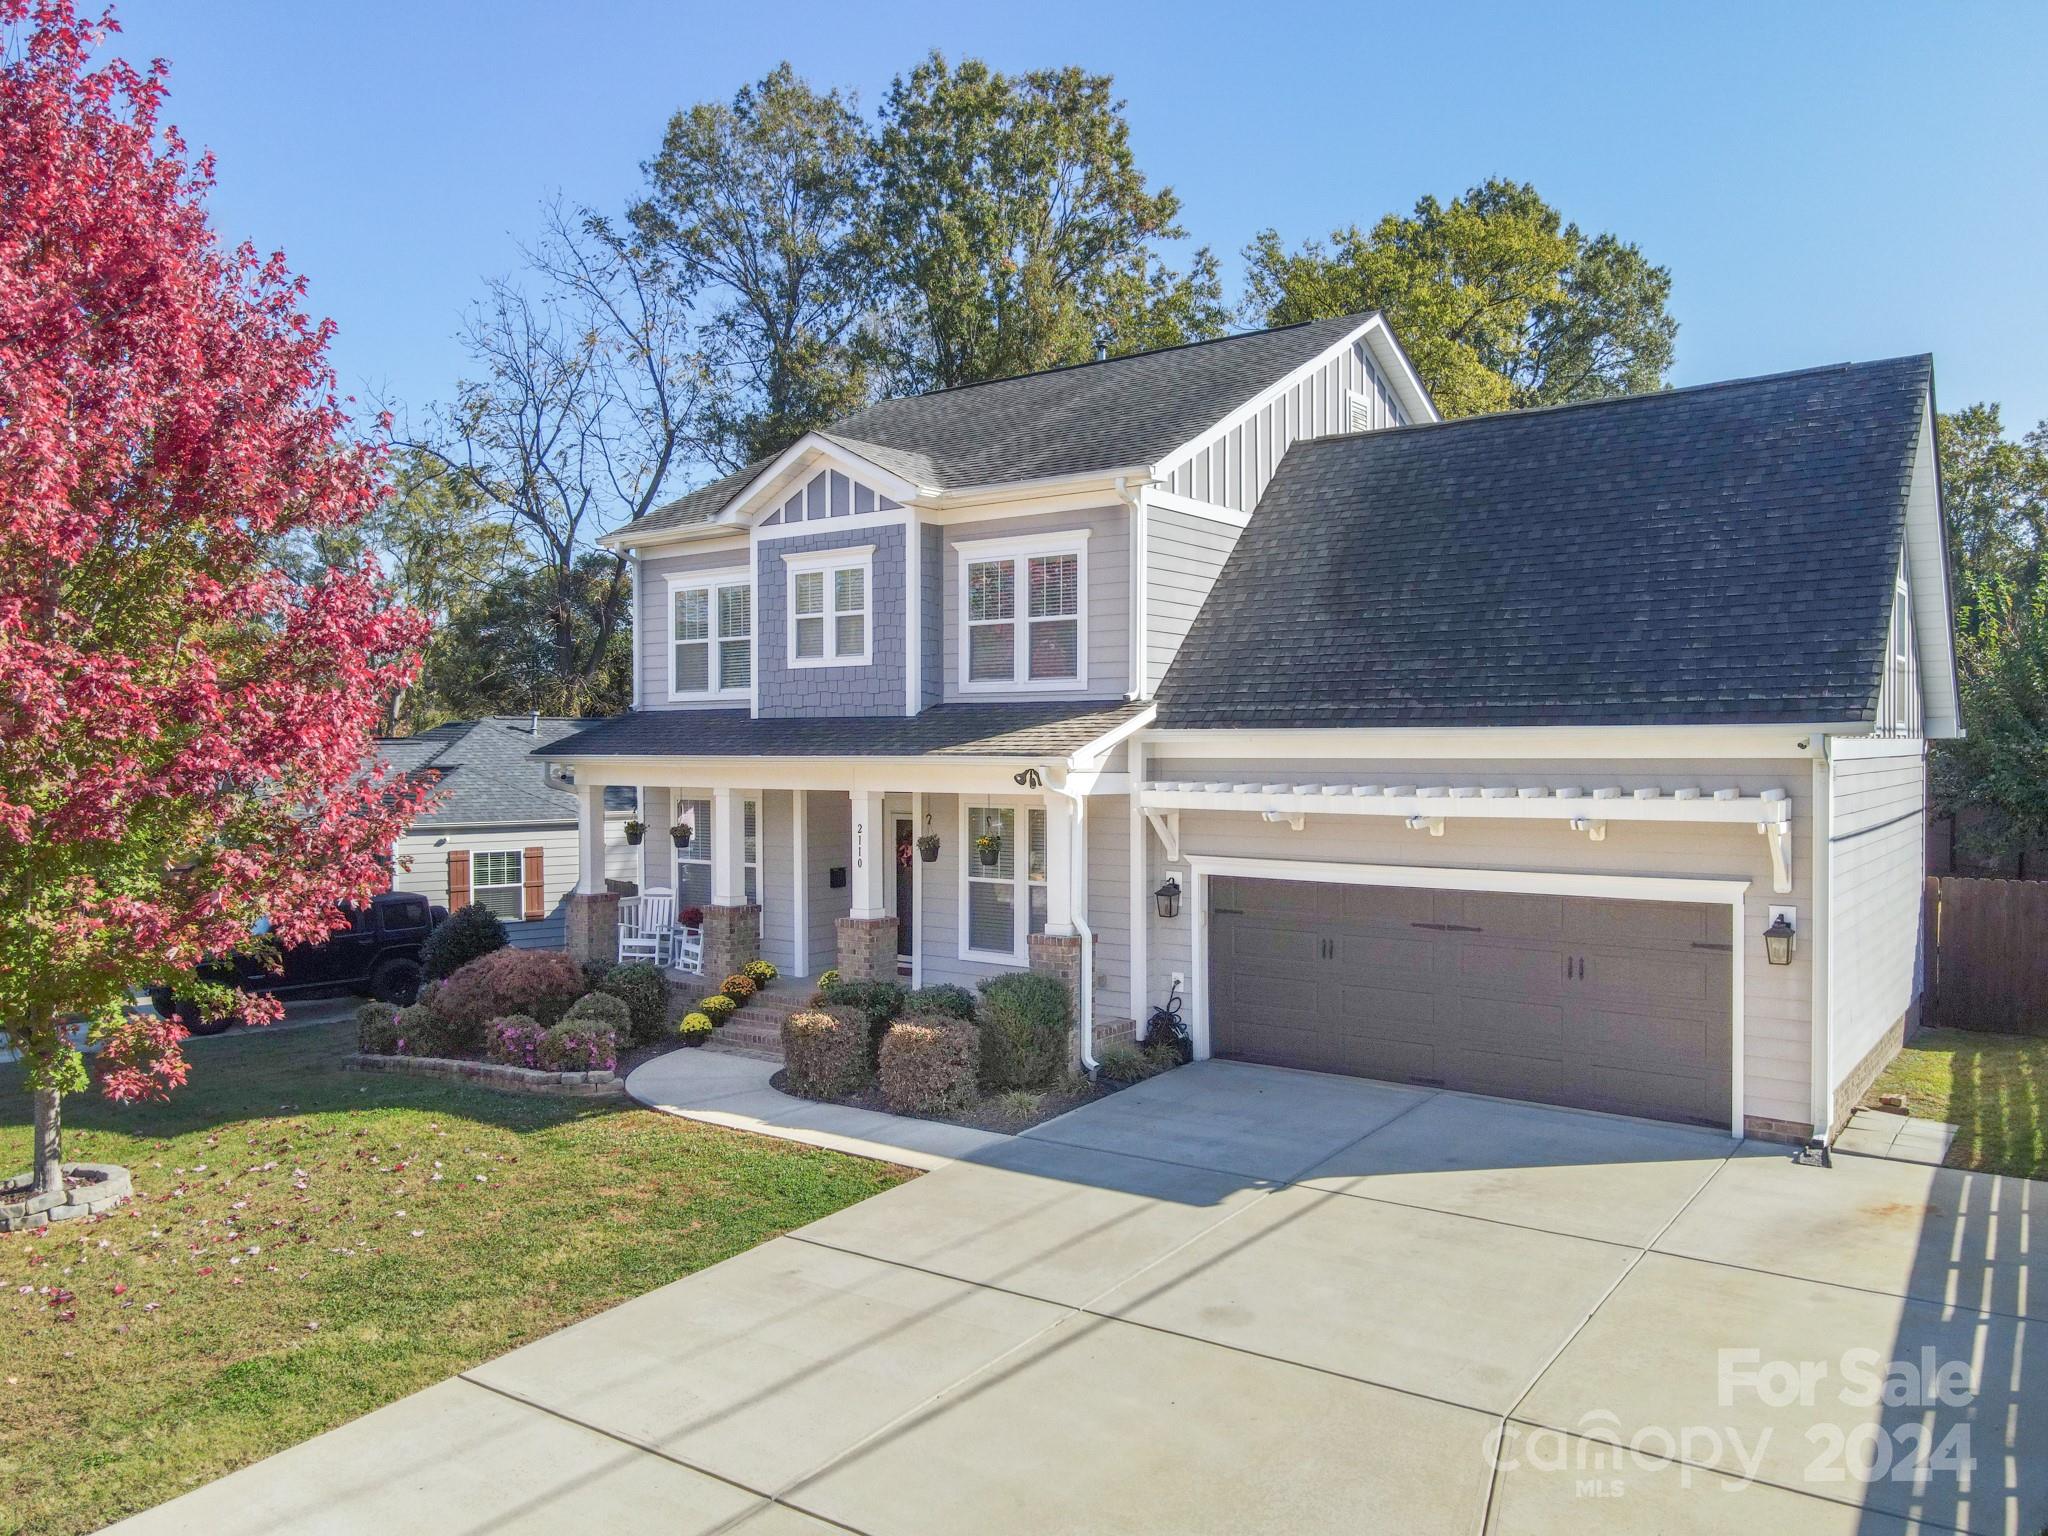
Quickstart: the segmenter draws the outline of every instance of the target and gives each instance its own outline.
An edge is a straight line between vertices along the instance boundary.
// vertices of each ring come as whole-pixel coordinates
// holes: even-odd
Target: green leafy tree
[[[1111,78],[1071,67],[1005,75],[972,58],[954,68],[937,52],[893,84],[881,112],[876,193],[866,246],[891,288],[897,372],[909,388],[943,388],[1222,333],[1227,320],[1213,256],[1200,251],[1188,272],[1175,271],[1160,256],[1160,243],[1181,238],[1178,197],[1168,188],[1150,189],[1132,154],[1128,127]]]
[[[1958,657],[1965,669],[1971,664],[1972,640],[1977,628],[1974,607],[1981,582],[2002,581],[2024,598],[2040,582],[2043,546],[2048,540],[2048,421],[2020,439],[2007,438],[1998,404],[1979,403],[1937,418],[1936,426],[1962,647]]]
[[[1667,311],[1671,275],[1613,234],[1585,235],[1527,185],[1494,178],[1446,204],[1425,195],[1409,215],[1387,214],[1368,230],[1353,225],[1289,251],[1271,228],[1258,234],[1246,250],[1247,292],[1243,313],[1256,324],[1279,325],[1377,310],[1387,315],[1443,414],[1454,416],[1604,397],[1659,388],[1671,364],[1677,325]]]
[[[466,602],[436,633],[430,669],[423,678],[414,707],[419,719],[435,721],[495,714],[604,715],[624,711],[631,701],[631,637],[626,611],[629,590],[614,580],[614,556],[587,550],[577,558],[564,581],[552,570],[528,564],[505,569],[489,586]],[[556,648],[565,644],[571,649],[567,664]],[[568,617],[566,636],[560,619]]]
[[[676,275],[705,306],[704,340],[715,378],[704,407],[704,450],[727,471],[781,450],[814,426],[857,407],[866,398],[866,364],[856,336],[874,293],[873,265],[855,237],[873,171],[868,131],[850,95],[814,91],[786,62],[724,103],[700,103],[674,115],[656,156],[645,165],[649,191],[629,215],[641,238],[666,254]]]

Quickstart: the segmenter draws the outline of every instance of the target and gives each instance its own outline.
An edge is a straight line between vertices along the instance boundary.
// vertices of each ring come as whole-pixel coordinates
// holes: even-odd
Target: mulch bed
[[[909,1114],[889,1107],[878,1088],[872,1085],[851,1096],[822,1101],[879,1112],[958,1125],[979,1130],[1011,1134],[1024,1131],[1117,1090],[1115,1085],[1084,1080],[1041,1094],[1032,1113],[1020,1115],[1006,1112],[999,1098],[982,1099],[972,1110],[951,1114]],[[776,1072],[769,1086],[786,1093],[786,1070]]]

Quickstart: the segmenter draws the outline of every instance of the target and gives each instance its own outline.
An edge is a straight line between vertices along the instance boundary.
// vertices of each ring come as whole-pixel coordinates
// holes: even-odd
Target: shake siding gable
[[[766,541],[756,546],[755,619],[756,708],[759,718],[888,714],[906,714],[906,632],[907,618],[906,531],[901,524],[882,524],[850,516],[824,533]],[[864,664],[793,667],[788,664],[788,575],[785,557],[873,545],[866,602],[870,661]]]

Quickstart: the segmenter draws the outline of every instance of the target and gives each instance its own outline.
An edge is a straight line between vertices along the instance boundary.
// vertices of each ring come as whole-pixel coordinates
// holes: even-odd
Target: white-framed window
[[[707,799],[681,799],[676,803],[676,820],[693,828],[690,846],[675,850],[677,910],[711,905],[711,870],[713,846],[712,803]],[[759,801],[750,797],[742,801],[744,851],[743,902],[750,905],[759,903]]]
[[[1086,684],[1086,529],[1042,537],[964,542],[958,545],[961,613],[960,690],[1074,689]]]
[[[961,836],[963,867],[960,922],[962,956],[1019,965],[1026,961],[1027,934],[1044,932],[1046,921],[1046,813],[1042,807],[963,804]],[[1001,840],[994,865],[983,864],[977,840],[991,832]],[[1025,838],[1020,849],[1017,833],[1021,824]]]
[[[471,901],[484,906],[503,920],[517,921],[524,919],[524,883],[523,852],[519,850],[479,850],[472,853],[471,870]]]
[[[872,544],[784,557],[788,586],[788,659],[792,667],[864,665],[872,660]]]
[[[753,673],[753,590],[749,578],[672,578],[670,581],[671,654],[670,698],[744,697],[750,693]]]

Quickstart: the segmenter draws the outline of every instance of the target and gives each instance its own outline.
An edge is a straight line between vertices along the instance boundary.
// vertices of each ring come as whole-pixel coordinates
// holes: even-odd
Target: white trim
[[[809,975],[807,794],[809,790],[798,788],[792,791],[793,890],[792,895],[793,935],[793,970],[799,976]]]
[[[809,479],[821,462],[865,483],[874,491],[902,504],[930,492],[931,488],[924,487],[812,430],[787,448],[721,510],[721,515],[728,514],[751,525],[757,513],[763,515],[788,499],[790,493],[787,482]],[[861,514],[861,523],[878,514]],[[826,523],[841,523],[851,519],[830,519]]]
[[[911,984],[913,991],[923,987],[924,949],[924,861],[915,848],[917,839],[924,835],[924,796],[922,791],[912,791],[910,795],[910,813],[913,829],[912,882],[910,925]],[[899,925],[905,920],[898,914]]]
[[[1766,726],[1625,726],[1220,729],[1156,728],[1147,733],[1158,757],[1272,758],[1284,766],[1308,759],[1437,758],[1441,759],[1690,758],[1794,759],[1818,753],[1824,738],[1838,734],[1867,736],[1871,725],[1867,721]]]
[[[1827,917],[1834,875],[1832,771],[1827,758],[1816,758],[1811,769],[1812,816],[1810,821],[1813,859],[1808,921],[1797,926],[1809,930],[1798,935],[1810,966],[1810,1117],[1813,1137],[1831,1139],[1833,1083],[1831,1000],[1833,989],[1833,947],[1827,941]]]
[[[752,699],[760,661],[758,610],[752,570],[745,567],[720,568],[706,571],[666,573],[667,695],[670,702]],[[707,646],[707,680],[717,677],[719,685],[701,690],[679,691],[676,685],[676,603],[679,592],[703,590],[710,594],[707,604],[707,638],[702,643]],[[736,688],[724,686],[719,650],[717,593],[737,586],[749,589],[748,636],[749,652],[748,685]]]
[[[1251,513],[1154,488],[1146,491],[1147,504],[1169,511],[1241,529],[1249,524]]]
[[[1660,790],[1625,791],[1617,787],[1551,789],[1534,785],[1365,785],[1366,794],[1354,793],[1352,785],[1195,787],[1177,782],[1140,784],[1139,796],[1148,810],[1206,810],[1300,817],[1319,815],[1375,816],[1439,820],[1486,819],[1649,821],[1790,826],[1792,802],[1782,789],[1753,794],[1687,787],[1688,799]]]
[[[908,527],[913,511],[908,505],[893,509],[861,514],[852,514],[828,519],[757,527],[753,533],[754,544],[761,545],[837,533],[869,533],[881,528]]]
[[[1207,1057],[1210,1048],[1208,882],[1213,875],[1322,883],[1594,897],[1613,899],[1726,905],[1731,917],[1731,1138],[1744,1137],[1744,908],[1751,882],[1745,879],[1632,876],[1565,872],[1269,859],[1190,853],[1193,947],[1190,969],[1192,1032],[1197,1057]]]
[[[1088,565],[1088,528],[955,543],[958,619],[957,694],[1081,691],[1087,687],[1089,638]],[[1030,628],[1028,563],[1031,559],[1072,555],[1076,563],[1076,674],[1071,677],[1032,679],[1028,677]],[[1013,631],[1012,673],[1007,679],[970,679],[971,640],[976,623],[969,618],[969,568],[979,563],[1009,563],[1012,568],[1013,609],[1011,619],[985,622],[1009,622]],[[1063,622],[1067,616],[1048,616],[1035,622]]]
[[[1068,760],[1077,766],[1104,757],[1117,745],[1135,736],[1146,728],[1156,716],[1156,706],[1148,706],[1129,719],[1073,751]],[[1133,771],[1132,782],[1138,782]]]
[[[631,708],[637,710],[642,706],[643,673],[645,662],[641,649],[640,607],[641,603],[641,555],[637,548],[628,551],[627,560],[629,580],[629,642],[632,661],[631,686]],[[670,624],[673,619],[671,602]]]
[[[871,665],[873,659],[875,603],[873,573],[874,544],[844,546],[782,557],[785,569],[786,665],[791,668],[847,667]],[[800,657],[797,652],[796,580],[800,574],[822,574],[823,608],[819,614],[801,616],[821,619],[825,653],[817,657]],[[862,604],[858,610],[842,610],[837,607],[837,574],[854,568],[862,572]],[[856,656],[838,652],[838,618],[857,612],[862,616],[862,648]]]
[[[903,542],[905,579],[905,714],[912,717],[920,712],[922,704],[922,641],[923,637],[921,536],[917,514],[913,507],[907,517]]]
[[[1129,989],[1135,1034],[1141,1040],[1145,1039],[1149,1020],[1149,926],[1152,915],[1148,850],[1143,812],[1137,794],[1128,796],[1129,946],[1130,966]],[[1142,738],[1129,743],[1129,770],[1135,783],[1142,777],[1145,747]]]

